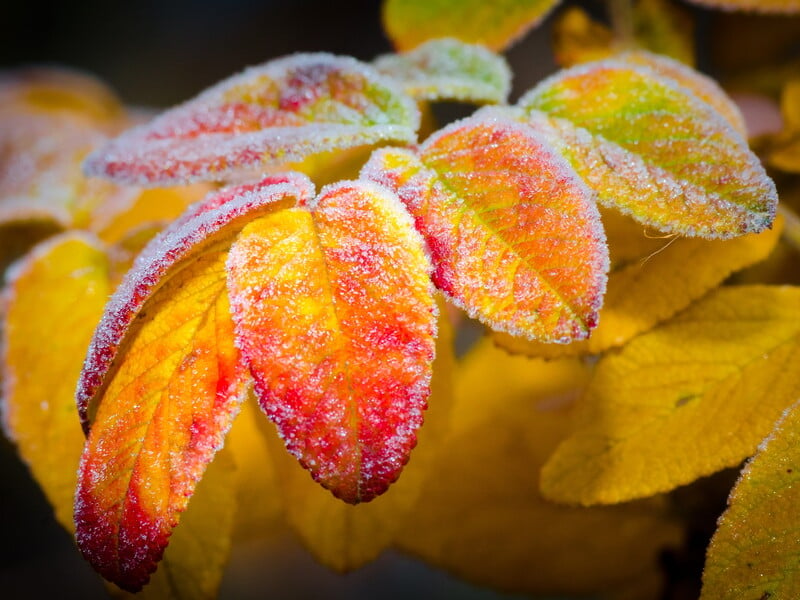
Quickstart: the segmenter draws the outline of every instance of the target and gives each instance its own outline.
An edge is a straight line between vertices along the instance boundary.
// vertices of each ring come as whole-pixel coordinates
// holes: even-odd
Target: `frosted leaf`
[[[511,85],[511,72],[505,60],[482,46],[469,44],[453,39],[440,39],[428,42],[407,53],[386,55],[375,59],[374,65],[378,71],[397,80],[408,94],[418,100],[453,100],[477,103],[502,103],[506,101]]]
[[[362,171],[362,177],[394,189],[414,217],[416,226],[426,240],[434,263],[433,282],[471,315],[497,330],[544,341],[564,343],[586,337],[596,322],[606,280],[608,253],[599,216],[590,191],[540,135],[510,116],[508,110],[484,109],[472,117],[452,124],[429,138],[416,153],[401,149],[377,150]]]
[[[289,173],[281,175],[265,177],[261,182],[238,186],[210,194],[205,200],[191,207],[187,213],[154,238],[143,250],[109,302],[97,328],[86,358],[76,394],[79,413],[84,430],[89,432],[90,403],[99,391],[130,325],[152,293],[161,285],[176,266],[215,243],[230,243],[234,234],[250,220],[302,198],[313,191],[313,185],[303,174]]]
[[[107,177],[119,182],[152,185],[198,181],[228,180],[260,166],[275,166],[299,161],[307,156],[330,150],[386,142],[414,142],[420,115],[413,101],[368,65],[351,58],[319,53],[294,55],[253,67],[214,86],[188,102],[164,113],[149,123],[130,130],[90,157],[84,166],[87,174]]]
[[[654,69],[644,65],[610,59],[586,64],[563,71],[545,80],[521,98],[519,105],[528,115],[527,122],[555,146],[595,193],[602,204],[618,208],[642,223],[665,232],[697,237],[725,239],[771,227],[777,205],[777,195],[774,184],[767,176],[760,162],[728,119],[694,93],[697,82],[679,75],[665,76],[665,62]],[[682,85],[685,78],[692,88]]]

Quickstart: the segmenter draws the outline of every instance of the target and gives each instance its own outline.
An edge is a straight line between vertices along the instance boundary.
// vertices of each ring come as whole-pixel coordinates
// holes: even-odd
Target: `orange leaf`
[[[324,487],[349,503],[367,501],[382,493],[399,475],[415,442],[427,396],[433,358],[436,311],[429,279],[429,264],[420,239],[400,202],[388,191],[368,183],[350,182],[325,188],[317,200],[305,207],[282,211],[249,224],[231,249],[229,286],[238,340],[253,375],[262,408],[276,424],[288,448]]]
[[[88,408],[94,408],[94,420],[81,461],[75,511],[78,546],[86,557],[104,577],[133,592],[146,583],[209,461],[220,446],[243,397],[248,380],[246,368],[235,343],[226,285],[227,247],[244,220],[259,216],[308,191],[309,181],[295,173],[223,191],[200,203],[147,246],[107,307],[89,350],[77,393],[81,418],[88,429]]]
[[[287,164],[320,152],[387,141],[412,142],[419,124],[419,113],[414,102],[367,65],[350,58],[321,54],[300,54],[279,59],[251,68],[212,87],[196,98],[163,114],[148,124],[132,129],[89,157],[85,167],[88,174],[107,177],[121,183],[136,183],[144,185],[220,180],[267,165]]]
[[[544,341],[566,342],[586,337],[595,323],[605,285],[608,256],[599,216],[589,191],[556,153],[533,131],[499,112],[484,110],[429,137],[416,154],[409,150],[395,149],[377,151],[362,170],[362,175],[395,189],[413,216],[430,249],[434,265],[433,279],[436,285],[470,314],[493,328]]]

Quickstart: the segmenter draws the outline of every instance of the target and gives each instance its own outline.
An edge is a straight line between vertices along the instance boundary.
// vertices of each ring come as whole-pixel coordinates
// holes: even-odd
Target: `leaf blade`
[[[166,112],[150,123],[130,130],[90,156],[83,167],[88,174],[110,178],[121,183],[148,185],[221,180],[259,168],[299,161],[314,153],[387,141],[414,142],[420,115],[414,103],[369,66],[354,59],[319,53],[289,56],[252,68],[219,83],[192,100]]]
[[[229,286],[239,342],[254,378],[262,409],[280,430],[288,448],[322,485],[349,503],[368,501],[383,492],[400,474],[421,423],[430,378],[436,311],[428,276],[429,264],[421,242],[402,207],[389,191],[367,183],[343,183],[325,188],[311,207],[288,210],[251,223],[238,238],[231,252]]]

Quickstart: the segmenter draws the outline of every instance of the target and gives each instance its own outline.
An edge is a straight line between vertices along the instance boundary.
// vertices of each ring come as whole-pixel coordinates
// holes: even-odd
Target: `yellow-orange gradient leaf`
[[[753,459],[745,468],[729,499],[728,508],[720,519],[717,530],[709,546],[703,580],[702,600],[738,600],[744,598],[800,598],[800,520],[796,509],[800,501],[800,405],[796,404],[785,413]]]
[[[255,381],[255,389],[264,412],[277,426],[289,450],[311,473],[315,480],[349,503],[369,501],[386,490],[399,475],[414,445],[428,393],[434,350],[436,311],[428,261],[422,240],[399,200],[388,190],[367,182],[342,182],[323,189],[317,199],[252,222],[243,231],[231,249],[229,287],[238,341]]]
[[[226,286],[228,247],[248,219],[256,218],[310,193],[310,181],[296,174],[286,174],[220,191],[192,207],[146,247],[108,305],[91,344],[77,390],[78,408],[86,429],[92,426],[81,461],[75,511],[78,545],[83,554],[102,575],[126,590],[137,591],[154,571],[172,532],[208,463],[219,448],[244,395],[249,378],[235,341]]]
[[[471,316],[498,330],[542,341],[563,343],[587,337],[596,320],[606,282],[608,252],[598,213],[590,191],[553,149],[531,129],[498,109],[483,109],[472,117],[451,124],[427,139],[417,152],[403,149],[377,150],[362,171],[362,176],[395,190],[415,219],[415,224],[428,243],[434,267],[433,282]]]
[[[446,434],[449,423],[452,392],[453,361],[452,332],[445,316],[440,315],[439,326],[430,395],[423,425],[418,436],[418,442],[402,475],[387,493],[366,504],[353,506],[342,503],[314,483],[282,447],[282,443],[273,433],[271,437],[285,511],[287,520],[306,546],[322,564],[339,571],[356,569],[374,558],[394,541],[412,510],[420,502],[425,502],[421,494],[423,481],[439,476],[434,469],[434,459],[439,447],[439,440]]]
[[[72,507],[77,478],[76,473],[84,441],[75,407],[74,393],[82,365],[82,360],[109,294],[107,258],[98,242],[89,236],[77,233],[66,233],[41,244],[14,269],[9,281],[7,314],[4,324],[2,410],[5,430],[53,506],[57,520],[68,530],[73,530]]]
[[[792,367],[800,358],[800,288],[772,286],[738,286],[720,288],[661,326],[631,341],[617,354],[608,354],[597,366],[591,384],[577,406],[574,429],[549,460],[542,472],[542,491],[548,498],[569,503],[592,504],[615,503],[663,492],[742,461],[753,453],[782,411],[794,401],[800,391],[800,376]]]
[[[474,583],[522,593],[564,595],[609,592],[640,578],[658,577],[658,555],[663,549],[680,541],[680,528],[667,517],[665,504],[660,499],[615,507],[584,509],[568,508],[546,502],[538,492],[539,467],[568,430],[568,407],[587,381],[588,369],[575,360],[546,362],[508,356],[485,339],[467,355],[457,374],[451,430],[439,441],[440,449],[418,502],[405,521],[399,541],[399,547]]]

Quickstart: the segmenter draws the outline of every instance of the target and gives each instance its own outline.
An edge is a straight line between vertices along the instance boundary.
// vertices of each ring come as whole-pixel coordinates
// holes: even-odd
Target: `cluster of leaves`
[[[797,395],[798,382],[785,368],[795,355],[797,288],[765,285],[720,286],[730,275],[770,256],[782,229],[775,187],[747,143],[743,116],[715,83],[670,58],[629,50],[582,14],[566,12],[559,25],[563,61],[579,64],[546,79],[509,107],[510,73],[502,58],[473,41],[501,50],[558,3],[535,1],[452,7],[452,2],[388,1],[384,9],[388,32],[402,52],[367,63],[325,54],[296,55],[250,69],[112,140],[131,120],[102,86],[79,76],[48,73],[8,77],[1,86],[0,132],[11,166],[0,180],[0,219],[14,236],[3,237],[3,258],[9,261],[38,238],[47,237],[10,270],[4,308],[3,423],[67,527],[73,528],[72,497],[78,546],[105,578],[133,592],[148,582],[172,536],[164,567],[148,589],[179,585],[196,598],[213,594],[233,531],[270,527],[284,516],[324,563],[353,569],[392,544],[484,583],[528,591],[585,592],[601,590],[653,595],[655,552],[680,538],[661,498],[650,498],[750,457]],[[761,531],[745,555],[734,539],[765,524],[757,511],[782,510],[791,503],[793,413],[788,413],[760,457],[748,468],[710,551],[706,596],[734,597],[744,588],[770,594],[795,589],[779,538]],[[448,318],[435,290],[493,332],[455,368]],[[655,30],[647,23],[668,23],[665,2],[643,2],[637,6],[639,45],[693,54],[675,27]],[[420,140],[421,109],[440,99],[491,105]],[[617,528],[627,525],[611,549],[576,542]],[[522,521],[539,533],[538,545],[509,544]],[[255,399],[281,435],[265,428],[247,402],[252,382]],[[770,152],[792,152],[792,128],[770,140]],[[532,551],[550,568],[525,579]],[[565,508],[544,499],[569,505],[627,504],[617,507]],[[787,123],[793,124],[792,86],[787,86]],[[74,388],[86,442],[74,422]],[[455,521],[458,512],[474,516],[474,528]],[[313,485],[298,463],[319,483],[351,507]],[[576,357],[602,354],[595,366]],[[53,457],[54,443],[73,455]],[[770,7],[795,10],[791,0]]]

